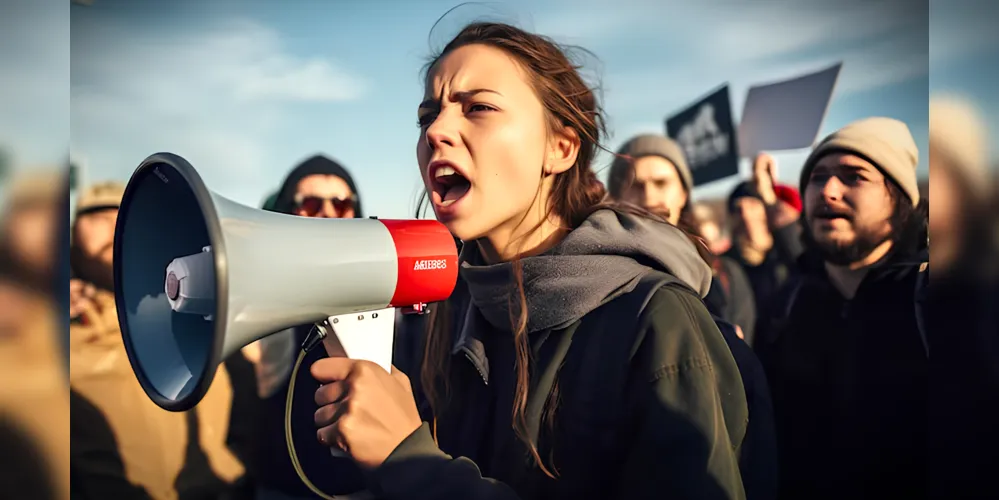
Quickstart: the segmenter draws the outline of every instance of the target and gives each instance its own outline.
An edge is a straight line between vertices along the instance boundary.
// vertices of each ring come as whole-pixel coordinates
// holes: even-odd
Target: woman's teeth
[[[435,178],[439,178],[450,175],[455,175],[457,174],[454,168],[448,166],[444,166],[439,168],[435,172]]]

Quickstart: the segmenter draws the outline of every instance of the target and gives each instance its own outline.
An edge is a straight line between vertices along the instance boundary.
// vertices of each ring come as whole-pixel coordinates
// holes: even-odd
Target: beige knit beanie
[[[815,147],[805,163],[800,177],[800,190],[803,194],[812,170],[820,158],[834,151],[843,150],[856,153],[867,158],[887,176],[896,182],[916,207],[920,200],[916,172],[918,161],[918,149],[908,127],[902,122],[894,119],[882,117],[870,117],[853,122],[826,137]]]

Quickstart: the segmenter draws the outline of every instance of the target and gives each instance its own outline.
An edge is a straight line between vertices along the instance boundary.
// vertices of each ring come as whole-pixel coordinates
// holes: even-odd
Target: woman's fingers
[[[347,381],[335,381],[320,386],[315,393],[315,402],[319,407],[339,402],[346,394],[348,390]]]
[[[412,391],[411,382],[408,376],[394,365],[391,365],[391,374],[394,379],[411,392]]]
[[[342,357],[330,357],[317,360],[311,365],[310,370],[313,377],[322,384],[347,379],[356,366],[360,361]]]
[[[347,411],[347,404],[345,402],[330,404],[322,407],[317,410],[315,416],[315,423],[318,428],[317,433],[317,438],[322,445],[329,446],[335,446],[347,452],[344,440],[340,427],[344,424],[342,422]]]

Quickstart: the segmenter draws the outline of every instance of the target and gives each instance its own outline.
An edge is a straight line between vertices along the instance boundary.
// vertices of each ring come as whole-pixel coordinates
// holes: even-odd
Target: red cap
[[[799,212],[802,212],[802,201],[798,190],[788,185],[775,185],[775,193],[778,199],[789,205]]]

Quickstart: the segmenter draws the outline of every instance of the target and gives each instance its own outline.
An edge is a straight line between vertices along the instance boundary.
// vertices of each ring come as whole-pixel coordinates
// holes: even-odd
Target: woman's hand
[[[422,424],[408,376],[393,367],[391,374],[375,363],[339,357],[319,359],[311,367],[312,376],[322,384],[315,394],[315,401],[320,407],[315,414],[318,440],[326,446],[336,446],[346,452],[363,468],[374,468],[380,466],[399,444]]]

